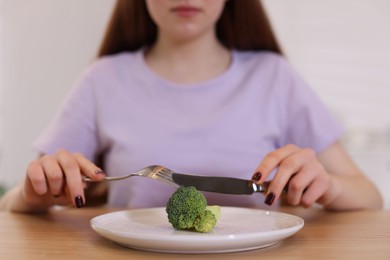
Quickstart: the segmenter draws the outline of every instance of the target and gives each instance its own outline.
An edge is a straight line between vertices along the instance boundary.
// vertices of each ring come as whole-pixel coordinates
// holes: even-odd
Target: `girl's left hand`
[[[317,202],[322,204],[326,203],[331,199],[327,193],[331,185],[331,177],[317,158],[316,154],[312,149],[306,148],[300,148],[294,145],[287,145],[266,155],[263,160],[257,168],[256,172],[253,176],[253,181],[259,184],[265,181],[272,171],[276,169],[275,175],[269,186],[265,202],[268,205],[272,205],[281,195],[285,190],[287,202],[292,205],[301,205],[305,207],[310,207],[313,203]]]

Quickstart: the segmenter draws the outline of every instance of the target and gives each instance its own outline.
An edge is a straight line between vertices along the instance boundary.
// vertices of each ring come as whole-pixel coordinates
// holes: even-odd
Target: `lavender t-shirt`
[[[278,148],[290,143],[303,147],[310,147],[319,152],[326,148],[341,136],[342,129],[314,93],[299,76],[295,73],[283,58],[270,52],[246,52],[232,51],[232,63],[224,73],[210,80],[196,84],[182,85],[169,82],[153,72],[145,62],[142,50],[131,53],[123,53],[99,59],[86,71],[70,93],[58,115],[50,126],[35,142],[34,146],[39,152],[51,154],[60,148],[81,153],[93,161],[97,156],[103,155],[104,171],[109,175],[123,175],[150,165],[160,164],[178,172],[206,175],[236,177],[249,179],[266,154]],[[174,189],[153,180],[137,177],[122,181],[109,183],[109,202],[110,206],[144,207],[164,206]],[[261,194],[247,195],[225,195],[205,192],[209,204],[240,206],[250,206],[263,205],[264,198]]]

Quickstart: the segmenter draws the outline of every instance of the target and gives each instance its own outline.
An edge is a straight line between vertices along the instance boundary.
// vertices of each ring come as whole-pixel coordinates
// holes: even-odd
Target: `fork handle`
[[[84,176],[82,176],[82,181],[85,182],[99,182],[91,179],[91,178]]]
[[[111,177],[107,176],[101,180],[94,180],[86,176],[82,176],[82,181],[85,182],[93,182],[110,181],[114,181],[126,179],[130,177],[130,176]]]

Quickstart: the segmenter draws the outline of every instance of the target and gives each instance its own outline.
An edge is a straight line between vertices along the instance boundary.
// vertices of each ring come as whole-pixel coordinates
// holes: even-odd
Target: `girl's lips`
[[[180,6],[172,9],[172,11],[182,17],[191,17],[197,14],[201,11],[199,8],[188,6]]]

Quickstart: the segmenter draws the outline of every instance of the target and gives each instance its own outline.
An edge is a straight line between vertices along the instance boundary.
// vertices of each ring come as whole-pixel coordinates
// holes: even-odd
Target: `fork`
[[[239,181],[239,186],[241,186],[243,182],[253,188],[253,192],[267,192],[270,183],[271,182],[267,181],[262,184],[256,184],[251,181],[227,177],[214,177],[198,176],[182,174],[176,173],[169,169],[163,166],[157,165],[152,165],[144,168],[136,172],[121,176],[117,177],[113,177],[107,176],[101,181],[114,181],[121,180],[136,176],[145,177],[156,180],[168,185],[176,188],[182,185],[187,186],[190,184],[204,191],[209,191],[222,193],[235,194],[244,194],[242,193],[235,193],[231,190],[227,191],[227,186],[233,186],[237,184],[236,182]],[[83,176],[82,179],[85,182],[98,182],[98,180],[93,180],[87,176]],[[199,182],[199,178],[206,178],[208,181],[204,180]],[[185,180],[182,178],[179,176],[185,176]],[[219,185],[224,182],[224,185]],[[191,184],[193,180],[195,183]]]
[[[121,180],[136,176],[145,177],[157,180],[164,183],[174,187],[178,187],[179,185],[174,182],[172,178],[173,171],[165,167],[158,165],[152,165],[144,168],[134,173],[131,173],[123,176],[115,177],[106,176],[102,181],[114,181]],[[87,176],[83,176],[81,181],[88,182],[98,182],[97,180],[93,180]]]

